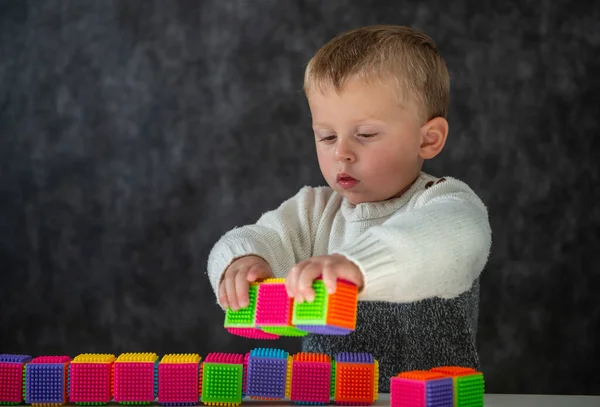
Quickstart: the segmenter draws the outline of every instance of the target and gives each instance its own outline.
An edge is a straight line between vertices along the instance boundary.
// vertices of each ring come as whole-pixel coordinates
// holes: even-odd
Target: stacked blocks
[[[0,405],[14,405],[22,403],[24,399],[25,384],[24,365],[33,359],[29,355],[7,354],[0,354]]]
[[[288,353],[282,350],[274,349],[257,348],[251,351],[248,361],[248,370],[246,395],[252,398],[264,400],[280,400],[286,398],[288,364]]]
[[[240,354],[224,353],[209,353],[202,365],[202,394],[201,401],[206,405],[233,406],[241,404],[244,378],[244,355]]]
[[[302,352],[295,355],[292,360],[292,379],[290,396],[290,400],[297,404],[311,404],[316,405],[329,403],[331,392],[331,361],[328,355],[315,353],[306,353]]]
[[[370,353],[341,353],[336,356],[334,380],[332,380],[333,397],[336,404],[345,405],[369,405],[374,403],[378,396],[377,386],[378,384],[378,368],[376,368],[376,361]]]
[[[315,293],[315,298],[313,302],[294,303],[292,323],[299,329],[313,333],[331,335],[346,335],[352,332],[356,326],[356,319],[358,291],[358,286],[342,280],[338,280],[337,283],[336,293],[328,295],[322,278],[314,281],[313,286]]]
[[[225,315],[225,320],[224,327],[232,334],[253,339],[275,339],[279,338],[279,335],[268,333],[256,327],[256,315],[258,288],[258,283],[251,283],[249,289],[249,305],[236,311],[234,311],[228,308]]]
[[[292,321],[293,308],[294,300],[287,295],[285,284],[285,279],[267,279],[260,284],[258,288],[257,301],[256,321],[256,326],[265,332],[283,336],[304,336],[308,333],[293,326]]]
[[[53,406],[66,404],[68,401],[68,370],[71,359],[67,356],[41,356],[33,359],[25,365],[26,379],[25,403],[37,406]]]
[[[71,402],[80,405],[98,405],[107,404],[112,401],[113,365],[116,358],[111,354],[80,354],[74,358],[70,365],[69,374],[69,398]]]
[[[176,405],[197,405],[200,398],[200,363],[201,357],[197,354],[168,354],[163,357],[158,366],[158,402],[163,405],[169,406]]]
[[[157,375],[158,355],[155,353],[125,353],[120,355],[114,363],[114,401],[121,404],[149,404],[155,400],[157,391]]]
[[[484,403],[484,381],[483,374],[471,368],[454,366],[442,366],[431,369],[431,371],[443,374],[452,377],[453,381],[454,401],[454,407],[483,407]]]
[[[398,376],[391,378],[390,392],[390,403],[391,407],[453,407],[453,384],[452,379],[446,375],[441,373],[423,370],[417,370],[400,373]]]

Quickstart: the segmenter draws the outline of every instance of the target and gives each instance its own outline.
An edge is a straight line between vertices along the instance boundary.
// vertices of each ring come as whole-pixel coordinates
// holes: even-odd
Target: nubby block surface
[[[23,401],[24,385],[24,364],[30,361],[31,359],[30,355],[0,354],[0,404],[18,404]]]
[[[200,394],[200,356],[196,354],[172,354],[165,355],[159,364],[158,381],[159,385],[158,398],[158,402],[165,405],[194,405],[198,403]]]
[[[127,353],[119,356],[114,365],[114,401],[124,404],[146,404],[155,400],[157,391],[157,372],[158,356],[154,353]]]
[[[328,355],[313,353],[301,353],[294,355],[292,361],[292,381],[290,398],[292,402],[299,403],[326,404],[330,402],[331,386],[331,361]]]

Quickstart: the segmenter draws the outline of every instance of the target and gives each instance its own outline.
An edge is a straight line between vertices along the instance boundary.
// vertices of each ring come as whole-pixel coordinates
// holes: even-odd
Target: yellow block
[[[178,364],[199,363],[201,359],[199,354],[168,354],[164,355],[159,364]]]
[[[91,363],[106,364],[114,362],[116,358],[114,354],[99,354],[86,353],[76,356],[70,363]]]
[[[124,362],[149,362],[153,363],[158,359],[158,355],[155,353],[124,353],[120,354],[115,363]]]

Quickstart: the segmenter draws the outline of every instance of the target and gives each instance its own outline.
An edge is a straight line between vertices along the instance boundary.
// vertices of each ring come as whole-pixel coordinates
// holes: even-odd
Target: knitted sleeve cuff
[[[391,298],[385,298],[395,290],[390,290],[389,283],[394,284],[392,280],[386,277],[396,272],[397,265],[393,256],[386,247],[367,233],[365,233],[355,241],[352,245],[344,247],[334,252],[344,256],[349,260],[356,264],[362,273],[364,281],[364,286],[359,294],[359,299],[364,300],[376,300],[380,301],[391,300]]]

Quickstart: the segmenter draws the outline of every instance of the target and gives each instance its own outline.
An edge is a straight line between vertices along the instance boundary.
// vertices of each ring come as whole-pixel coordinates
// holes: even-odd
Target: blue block
[[[285,399],[287,367],[287,358],[271,357],[272,358],[258,357],[251,356],[248,361],[248,365],[246,391],[246,395],[252,397],[262,397],[280,399]]]
[[[446,378],[429,381],[426,383],[426,393],[427,407],[453,407],[454,400],[453,393],[453,382],[452,378]]]
[[[32,357],[28,355],[12,354],[0,354],[0,362],[13,363],[26,363],[32,360]]]
[[[41,363],[26,364],[26,404],[46,404],[51,403],[62,404],[66,402],[65,397],[65,376],[64,365],[52,363],[49,364]]]
[[[373,355],[369,353],[349,352],[344,352],[342,353],[338,353],[335,358],[336,362],[359,363],[374,364],[374,359]]]

